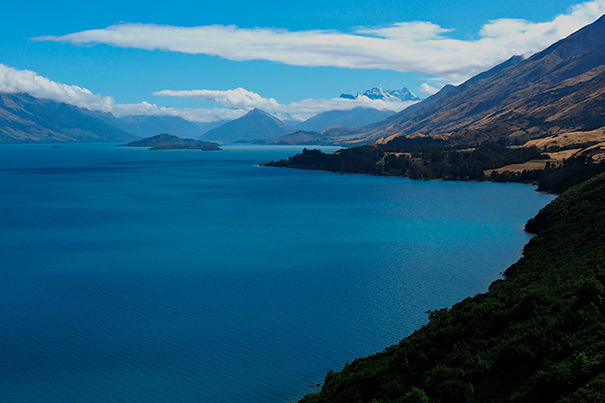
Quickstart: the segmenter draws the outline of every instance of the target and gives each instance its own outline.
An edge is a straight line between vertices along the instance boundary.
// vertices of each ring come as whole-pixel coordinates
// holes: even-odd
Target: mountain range
[[[135,115],[116,117],[109,113],[95,112],[91,112],[92,115],[100,118],[109,124],[140,137],[146,137],[161,133],[173,133],[183,138],[196,138],[200,136],[204,133],[203,129],[195,123],[177,116],[157,116]]]
[[[110,113],[89,110],[55,101],[39,99],[27,94],[0,94],[0,143],[39,142],[117,142],[128,141],[138,137],[146,137],[162,133],[173,133],[183,138],[200,138],[227,142],[267,140],[300,130],[318,131],[337,126],[352,128],[362,127],[390,116],[394,112],[365,108],[357,108],[347,111],[329,111],[318,114],[303,122],[290,125],[263,111],[256,109],[233,121],[201,122],[192,122],[177,116],[158,116],[134,115],[117,117]]]
[[[130,116],[116,117],[110,113],[88,110],[60,102],[36,98],[28,94],[22,93],[16,94],[0,93],[0,143],[63,142],[122,142],[166,132],[173,133],[185,138],[196,138],[213,128],[225,123],[225,121],[202,123],[195,123],[176,116]]]
[[[458,86],[447,85],[436,94],[384,120],[358,129],[344,130],[340,128],[325,131],[317,135],[317,142],[351,146],[370,143],[386,137],[416,134],[420,133],[448,138],[457,142],[481,142],[505,137],[520,143],[525,141],[550,135],[589,131],[605,126],[605,16],[575,33],[526,59],[518,56],[472,78]]]
[[[306,131],[321,131],[334,126],[338,126],[352,128],[362,127],[384,119],[394,114],[396,112],[389,111],[385,111],[369,108],[356,108],[346,111],[341,111],[337,110],[324,112],[314,116],[295,126],[296,129]]]
[[[358,93],[354,96],[350,94],[341,94],[339,98],[348,99],[358,99],[362,97],[366,97],[370,99],[378,100],[393,101],[399,102],[400,101],[418,101],[422,100],[405,87],[401,89],[395,90],[386,90],[381,87],[375,87],[370,90],[368,90],[363,93]]]
[[[392,115],[393,111],[382,111],[370,108],[355,108],[347,111],[333,110],[320,113],[294,126],[284,122],[272,115],[259,109],[254,109],[243,116],[220,126],[203,134],[199,139],[228,142],[273,142],[273,139],[292,133],[300,134],[305,133],[311,133],[311,136],[319,136],[317,132],[334,127],[357,128],[382,120]]]
[[[0,143],[53,142],[118,142],[134,140],[136,136],[124,130],[110,124],[99,118],[92,115],[86,110],[60,102],[39,99],[26,94],[10,94],[0,93]]]
[[[278,139],[275,143],[291,143],[295,138],[286,135],[302,130],[309,142],[317,144],[333,144],[351,146],[372,143],[382,138],[420,134],[441,137],[459,143],[474,143],[506,138],[520,144],[532,139],[581,132],[590,132],[605,126],[605,16],[594,23],[528,58],[515,57],[457,86],[448,85],[436,94],[393,115],[385,118],[378,111],[358,109],[348,112],[325,112],[293,127],[262,111],[255,109],[244,116],[207,132],[199,125],[177,117],[137,116],[117,118],[112,115],[89,111],[58,102],[38,99],[24,94],[0,94],[0,142],[122,141],[130,140],[135,136],[147,136],[165,132],[182,136],[227,142]],[[343,94],[343,98],[367,97],[373,99],[396,100],[411,100],[418,99],[407,88],[390,92],[378,87],[355,96]],[[374,124],[369,121],[384,118]]]

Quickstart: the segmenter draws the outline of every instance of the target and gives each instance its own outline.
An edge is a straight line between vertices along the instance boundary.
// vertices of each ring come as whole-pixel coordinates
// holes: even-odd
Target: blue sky
[[[232,1],[209,4],[197,1],[147,2],[136,1],[72,2],[22,2],[3,5],[0,17],[0,62],[6,71],[0,73],[0,90],[16,92],[21,89],[36,95],[115,113],[147,113],[176,114],[197,120],[209,120],[233,117],[257,106],[283,116],[289,115],[301,119],[324,109],[353,107],[331,99],[343,92],[354,93],[378,86],[393,89],[405,86],[424,98],[446,83],[457,83],[515,54],[529,55],[594,20],[605,11],[605,0],[581,1],[547,0],[537,3],[522,1],[465,0],[446,2],[424,0],[392,1],[336,0],[301,2],[269,1]],[[31,70],[55,83],[31,84],[32,74],[20,74],[24,70]],[[403,105],[372,105],[378,108],[402,109]],[[68,85],[57,90],[56,83]]]

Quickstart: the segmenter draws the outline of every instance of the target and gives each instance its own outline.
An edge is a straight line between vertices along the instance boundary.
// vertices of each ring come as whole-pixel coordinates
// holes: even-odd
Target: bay
[[[202,152],[193,150],[151,151],[103,145],[72,144],[53,149],[50,145],[1,145],[0,154],[0,402],[110,401],[129,402],[291,402],[317,389],[328,369],[340,369],[347,361],[382,350],[427,322],[426,310],[444,307],[485,290],[518,257],[529,236],[523,232],[524,223],[553,198],[526,185],[467,182],[427,181],[260,167],[259,162],[284,158],[300,151],[302,147],[227,145],[224,151]]]

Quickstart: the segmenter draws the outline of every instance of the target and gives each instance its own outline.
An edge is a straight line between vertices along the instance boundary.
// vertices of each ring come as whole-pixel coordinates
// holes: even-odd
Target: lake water
[[[291,156],[303,147],[226,146],[224,151],[151,151],[102,145],[2,145],[0,153],[0,402],[294,402],[306,393],[316,391],[328,369],[337,370],[356,357],[380,351],[427,322],[426,310],[447,306],[484,290],[519,256],[529,236],[523,232],[524,223],[553,198],[525,185],[414,180],[259,167],[259,162]]]

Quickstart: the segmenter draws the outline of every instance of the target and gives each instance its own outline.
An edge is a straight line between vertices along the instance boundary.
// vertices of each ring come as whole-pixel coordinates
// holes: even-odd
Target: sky
[[[8,2],[0,7],[0,92],[26,92],[32,95],[118,115],[139,114],[174,115],[201,122],[237,118],[256,106],[283,119],[303,120],[323,111],[336,109],[345,110],[360,106],[397,111],[409,106],[409,102],[374,101],[363,97],[353,100],[338,99],[341,93],[356,94],[377,86],[391,90],[406,87],[423,99],[447,84],[457,84],[516,55],[530,56],[605,14],[605,0],[579,1],[562,0],[524,1],[465,0],[451,1],[421,0],[308,0],[304,2],[270,1],[152,1],[54,2],[33,0],[26,2]]]

